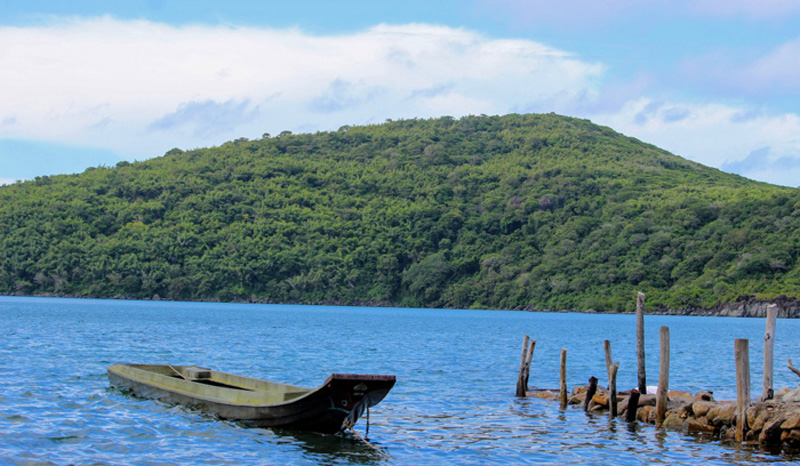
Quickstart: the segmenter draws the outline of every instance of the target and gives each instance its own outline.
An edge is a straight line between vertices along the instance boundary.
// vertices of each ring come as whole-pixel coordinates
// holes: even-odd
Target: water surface
[[[573,407],[559,411],[557,403],[513,397],[523,334],[537,339],[530,384],[547,388],[557,387],[560,349],[568,349],[568,386],[583,385],[592,374],[606,384],[603,339],[611,340],[614,359],[620,361],[618,388],[624,389],[636,386],[635,316],[520,312],[152,302],[0,297],[0,439],[0,464],[90,464],[139,465],[188,464],[389,464],[393,465],[484,464],[708,464],[795,463],[800,457],[791,453],[743,448],[587,414]],[[331,372],[394,373],[399,381],[387,398],[371,412],[370,440],[392,457],[388,459],[352,438],[245,428],[186,409],[134,398],[109,388],[105,367],[117,362],[192,364],[304,386],[318,386]],[[717,399],[735,399],[734,338],[750,338],[752,396],[760,395],[764,320],[702,317],[646,316],[648,386],[657,384],[659,326],[671,327],[671,388],[689,391],[713,390]],[[786,369],[787,357],[799,358],[800,320],[778,320],[775,354],[775,387],[797,386],[797,377]],[[356,428],[364,434],[363,419]]]

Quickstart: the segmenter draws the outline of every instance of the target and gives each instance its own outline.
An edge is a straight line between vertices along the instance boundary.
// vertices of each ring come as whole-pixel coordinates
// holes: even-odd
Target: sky
[[[128,0],[120,3],[97,0],[0,0],[0,185],[44,175],[83,172],[86,168],[157,157],[176,147],[186,150],[217,145],[238,138],[256,139],[286,131],[309,133],[407,118],[549,112],[587,119],[694,161],[760,181],[792,187],[800,187],[800,2],[793,0],[431,0],[296,0],[292,1]]]

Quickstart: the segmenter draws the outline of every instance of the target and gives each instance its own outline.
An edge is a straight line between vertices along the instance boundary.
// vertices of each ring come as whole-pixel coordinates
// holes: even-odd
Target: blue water
[[[614,359],[620,361],[618,388],[624,389],[636,386],[635,319],[630,315],[614,315],[263,305],[183,303],[0,297],[0,464],[59,464],[159,465],[176,464],[297,465],[380,464],[394,465],[495,464],[714,464],[795,463],[800,457],[791,453],[753,449],[666,432],[644,425],[631,425],[599,415],[587,415],[573,406],[560,411],[556,402],[513,397],[523,334],[538,339],[531,374],[531,386],[557,388],[560,348],[568,349],[568,385],[584,385],[592,374],[606,384],[603,339],[611,340]],[[394,373],[399,381],[387,398],[371,412],[370,441],[390,455],[388,459],[353,438],[242,428],[186,409],[134,398],[109,388],[104,367],[117,362],[192,364],[305,386],[318,386],[331,372]],[[763,319],[646,316],[648,386],[657,384],[659,327],[671,327],[671,388],[689,391],[713,390],[717,399],[735,399],[734,338],[750,338],[752,395],[761,395]],[[778,320],[775,354],[775,387],[797,386],[798,378],[785,368],[788,356],[800,361],[800,320]],[[363,419],[356,428],[364,434]]]

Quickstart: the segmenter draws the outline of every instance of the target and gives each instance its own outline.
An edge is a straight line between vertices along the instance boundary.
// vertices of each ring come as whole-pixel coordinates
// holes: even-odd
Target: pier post
[[[638,379],[638,389],[640,393],[647,393],[646,381],[645,360],[644,326],[644,310],[645,294],[639,291],[637,295],[636,318],[636,347],[637,357]]]
[[[773,385],[774,363],[773,357],[774,355],[774,341],[776,328],[777,304],[770,304],[767,308],[767,313],[766,328],[764,338],[764,352],[763,375],[763,391],[761,401],[771,400],[774,396]]]
[[[583,406],[584,411],[588,411],[588,406],[590,402],[596,393],[598,380],[596,377],[592,376],[589,380],[589,384],[584,401]]]
[[[519,371],[516,392],[516,396],[521,397],[525,397],[527,393],[530,369],[531,364],[536,341],[536,340],[530,340],[528,335],[525,335],[523,341],[523,345]],[[529,339],[530,341],[530,347],[529,344]]]
[[[656,401],[656,409],[655,413],[656,419],[656,424],[660,426],[663,421],[664,421],[667,407],[669,384],[670,348],[670,338],[669,327],[663,325],[660,329],[660,352],[659,377]]]
[[[609,397],[609,409],[610,417],[615,418],[617,415],[617,400],[616,381],[616,377],[619,365],[619,362],[612,362],[612,357],[610,341],[605,339],[603,343],[604,348],[606,365],[607,366]]]
[[[630,393],[628,400],[626,415],[626,421],[630,423],[631,422],[635,422],[637,417],[638,407],[640,395],[639,391],[637,389],[633,389]]]
[[[618,413],[618,406],[616,383],[616,379],[619,366],[619,362],[614,362],[609,371],[609,414],[611,418],[617,417]]]
[[[750,400],[750,378],[749,355],[749,340],[745,339],[735,339],[735,346],[736,376],[736,389],[737,393],[736,410],[736,441],[740,442],[744,440],[746,429],[746,413]]]
[[[566,372],[566,368],[567,350],[562,348],[561,350],[560,363],[560,388],[559,392],[560,402],[560,407],[563,411],[567,406],[567,393]]]

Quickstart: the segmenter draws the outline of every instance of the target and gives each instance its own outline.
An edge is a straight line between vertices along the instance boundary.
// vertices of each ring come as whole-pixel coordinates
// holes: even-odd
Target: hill
[[[0,188],[0,294],[12,294],[304,303],[376,304],[424,307],[630,311],[636,291],[648,293],[648,306],[707,308],[748,295],[764,298],[800,295],[800,190],[756,182],[699,165],[590,122],[551,114],[401,120],[314,134],[282,134],[251,141],[244,138],[211,148],[183,151],[177,148],[154,160],[87,169],[83,174],[45,177]]]

